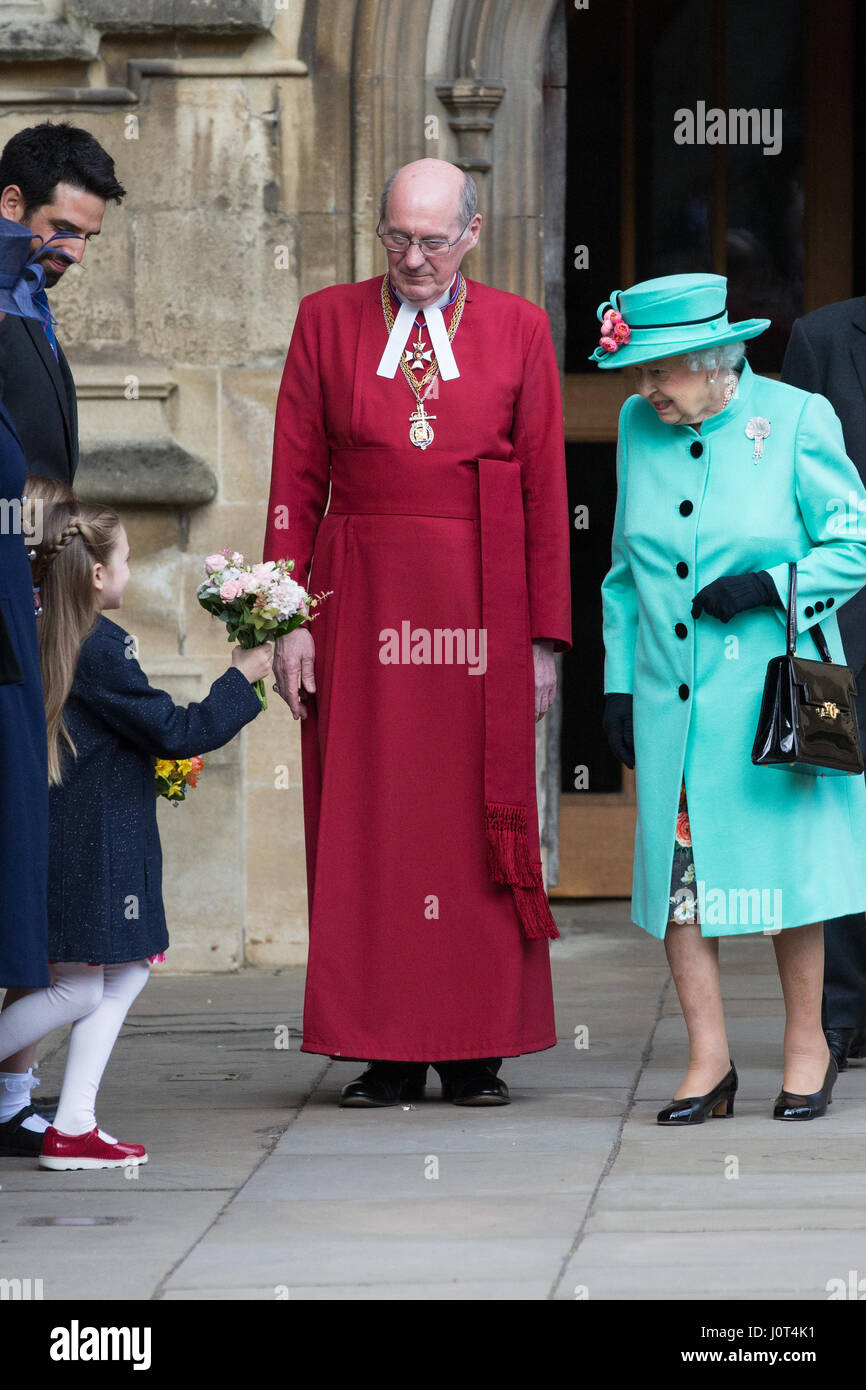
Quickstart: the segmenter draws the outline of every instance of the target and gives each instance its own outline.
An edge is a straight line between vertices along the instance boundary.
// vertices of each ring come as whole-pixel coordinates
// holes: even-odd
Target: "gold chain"
[[[438,364],[435,358],[419,382],[416,380],[405,358],[401,355],[400,364],[404,374],[420,404],[422,392],[439,370]],[[448,342],[452,341],[460,322],[466,297],[466,279],[461,275],[459,289],[451,322],[447,331]],[[390,336],[395,321],[388,288],[388,276],[384,275],[381,288],[381,299],[386,325]]]

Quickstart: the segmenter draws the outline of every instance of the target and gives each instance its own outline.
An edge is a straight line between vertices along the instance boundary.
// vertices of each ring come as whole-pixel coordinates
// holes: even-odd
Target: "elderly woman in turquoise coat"
[[[657,1119],[664,1124],[700,1123],[709,1115],[732,1116],[738,1076],[727,1043],[719,974],[719,937],[752,933],[771,934],[785,1002],[784,1073],[773,1118],[810,1119],[825,1113],[837,1074],[821,1026],[823,920],[866,909],[866,784],[861,776],[813,776],[751,764],[767,662],[783,653],[789,561],[797,565],[796,621],[801,655],[819,658],[807,629],[819,621],[834,661],[844,663],[836,613],[866,582],[866,491],[844,448],[841,426],[827,399],[754,374],[745,358],[746,343],[769,326],[768,319],[729,324],[724,276],[690,274],[661,277],[615,293],[599,310],[603,336],[592,357],[602,370],[629,369],[636,389],[621,409],[617,457],[618,492],[610,569],[603,583],[606,733],[618,758],[635,769],[637,806],[632,915],[637,924],[664,943],[689,1034],[689,1064],[681,1086]]]

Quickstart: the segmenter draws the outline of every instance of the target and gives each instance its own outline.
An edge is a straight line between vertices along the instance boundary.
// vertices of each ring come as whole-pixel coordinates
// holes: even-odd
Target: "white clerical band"
[[[437,305],[423,311],[439,370],[439,374],[444,381],[459,377],[459,372],[445,326],[442,311]]]
[[[434,305],[425,307],[422,311],[430,336],[431,343],[442,379],[446,381],[460,376],[444,322],[441,307],[449,302],[451,295],[450,287]],[[401,306],[397,315],[384,352],[377,369],[377,375],[392,378],[395,374],[418,312],[418,307],[401,300]]]
[[[417,314],[417,309],[404,302],[401,306],[395,320],[377,370],[377,375],[390,378],[394,377]]]

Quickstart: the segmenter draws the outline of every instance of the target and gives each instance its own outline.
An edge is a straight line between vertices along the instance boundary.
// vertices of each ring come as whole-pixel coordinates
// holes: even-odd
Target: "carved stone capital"
[[[459,80],[451,83],[437,85],[436,90],[438,96],[450,114],[449,125],[457,137],[458,157],[455,163],[464,170],[486,173],[491,169],[491,162],[487,156],[488,139],[494,125],[493,116],[505,94],[505,86]]]

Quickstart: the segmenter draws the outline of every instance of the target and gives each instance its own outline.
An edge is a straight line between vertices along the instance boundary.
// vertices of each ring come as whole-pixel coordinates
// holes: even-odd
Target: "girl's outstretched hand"
[[[274,649],[274,644],[270,642],[250,649],[244,649],[238,646],[234,648],[232,655],[232,664],[238,667],[250,683],[254,683],[267,677],[272,668]]]

